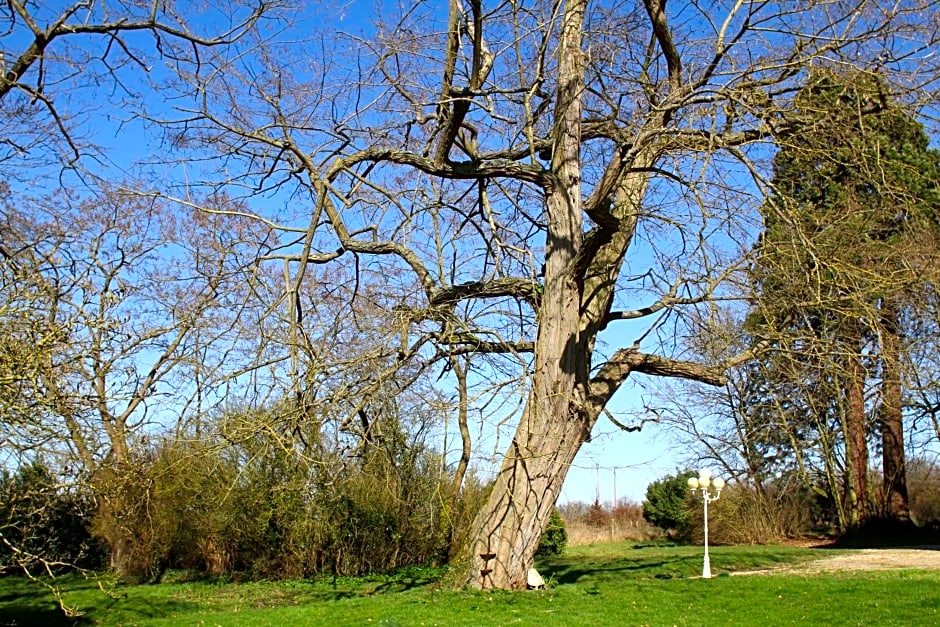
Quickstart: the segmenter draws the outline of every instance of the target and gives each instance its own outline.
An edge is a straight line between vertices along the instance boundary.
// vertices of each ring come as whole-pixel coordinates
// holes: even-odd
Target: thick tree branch
[[[447,347],[441,352],[449,356],[472,354],[532,354],[536,348],[534,342],[522,341],[515,342],[511,341],[486,341],[468,333],[446,335],[442,334],[433,334],[434,339]]]
[[[625,380],[634,372],[655,376],[687,379],[713,386],[721,386],[727,383],[726,372],[756,357],[771,346],[771,342],[764,340],[754,346],[715,365],[710,365],[665,357],[641,352],[635,347],[620,349],[602,366],[591,380],[591,385],[587,403],[590,415],[598,416]]]
[[[724,368],[716,367],[639,352],[637,348],[619,349],[600,369],[591,380],[589,394],[587,400],[587,408],[590,415],[598,416],[615,393],[626,379],[634,372],[657,376],[689,379],[716,386],[725,385]]]
[[[411,166],[426,174],[447,179],[466,180],[497,178],[515,179],[534,183],[546,189],[553,187],[553,180],[549,172],[541,167],[500,159],[438,163],[431,159],[404,150],[376,147],[365,149],[346,158],[337,160],[331,171],[336,172],[364,162],[387,162]]]
[[[665,13],[666,0],[644,0],[644,4],[651,21],[656,39],[666,59],[669,79],[671,85],[674,89],[679,87],[681,80],[681,59],[672,37]]]
[[[504,297],[511,297],[527,302],[537,311],[541,301],[541,285],[530,280],[515,278],[505,278],[488,281],[479,281],[457,285],[437,290],[429,299],[432,306],[452,304],[461,300]]]

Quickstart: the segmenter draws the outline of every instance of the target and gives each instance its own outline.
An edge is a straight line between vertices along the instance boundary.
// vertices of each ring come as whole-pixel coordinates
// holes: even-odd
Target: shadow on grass
[[[574,549],[560,556],[547,557],[540,560],[537,567],[541,574],[556,583],[586,585],[615,583],[619,585],[632,580],[699,578],[703,565],[703,547],[695,545],[662,547],[624,546],[619,549],[599,545]],[[710,546],[711,567],[715,577],[724,573],[759,570],[783,564],[815,559],[811,548],[779,545],[760,546]]]
[[[630,572],[637,573],[649,571],[649,577],[655,577],[657,567],[665,566],[667,562],[657,562],[653,563],[631,564],[611,564],[603,565],[593,564],[578,569],[572,565],[552,572],[553,579],[559,584],[572,584],[577,583],[586,577],[596,580],[603,580],[618,573],[626,573]]]
[[[701,556],[678,555],[668,557],[660,556],[656,559],[647,558],[634,560],[627,559],[605,560],[586,560],[560,559],[546,560],[541,566],[557,584],[598,583],[616,580],[621,581],[625,579],[656,579],[689,577],[701,568]]]
[[[833,543],[832,548],[914,548],[934,550],[940,550],[940,523],[934,522],[924,526],[920,526],[911,521],[901,521],[889,518],[872,517],[861,524],[850,529]]]
[[[142,619],[161,618],[177,613],[191,612],[199,606],[194,603],[171,598],[120,591],[106,592],[99,588],[99,581],[68,575],[55,580],[55,585],[60,588],[65,605],[78,613],[74,616],[67,615],[61,608],[53,592],[46,586],[24,577],[0,577],[0,626],[16,626],[31,625],[51,627],[97,624],[132,624]],[[144,589],[138,585],[137,590]]]
[[[87,618],[81,617],[69,617],[61,610],[51,592],[43,586],[24,578],[5,577],[0,581],[6,589],[13,590],[0,595],[0,625],[56,627],[90,624]]]
[[[0,625],[22,627],[61,627],[92,624],[87,618],[81,617],[68,618],[61,610],[19,610],[13,607],[0,609]]]
[[[0,608],[0,626],[33,627],[70,627],[97,624],[102,624],[101,617],[103,613],[121,617],[116,622],[133,625],[137,620],[164,618],[173,613],[185,614],[198,608],[195,604],[173,601],[157,605],[150,603],[123,608],[115,607],[115,603],[108,603],[103,606],[91,607],[81,606],[79,616],[68,616],[52,602],[41,608],[34,604],[13,604]]]
[[[437,576],[397,577],[381,583],[370,591],[369,594],[384,594],[397,593],[419,588],[425,588],[439,582],[442,577],[438,574]]]
[[[332,595],[326,594],[321,585],[331,579],[327,576],[308,580],[317,588],[316,597],[321,600],[339,600],[344,598],[370,596],[400,593],[411,590],[439,585],[448,573],[447,567],[412,567],[388,574],[377,574],[360,577],[341,578],[332,580]]]
[[[324,602],[332,602],[396,594],[439,585],[446,572],[443,568],[410,568],[391,574],[376,574],[357,577],[322,575],[300,580],[285,580],[277,582],[258,581],[236,584],[192,582],[186,590],[178,594],[184,598],[202,599],[212,606],[237,603],[249,607],[269,607]]]

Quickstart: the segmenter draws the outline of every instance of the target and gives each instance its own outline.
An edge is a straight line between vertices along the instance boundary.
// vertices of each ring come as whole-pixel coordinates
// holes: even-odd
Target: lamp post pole
[[[689,478],[688,483],[693,495],[700,494],[703,501],[704,517],[704,554],[702,578],[711,578],[711,574],[708,541],[708,506],[710,502],[719,499],[721,491],[725,485],[725,481],[718,477],[712,478],[710,470],[704,469],[699,472],[699,476]]]

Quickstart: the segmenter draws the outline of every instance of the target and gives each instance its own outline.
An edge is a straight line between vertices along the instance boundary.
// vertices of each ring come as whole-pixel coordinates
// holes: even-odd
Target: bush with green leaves
[[[409,432],[390,421],[352,455],[308,433],[302,443],[281,427],[287,422],[275,410],[221,419],[213,434],[206,427],[201,440],[169,437],[139,447],[133,461],[110,491],[124,507],[98,520],[98,532],[112,543],[117,536],[132,537],[121,572],[155,580],[168,568],[202,570],[215,574],[243,573],[250,578],[302,577],[322,573],[352,575],[393,570],[404,566],[438,564],[447,561],[452,544],[463,539],[485,487],[467,480],[456,499],[452,494],[453,475],[442,466],[440,454]]]
[[[557,555],[562,553],[567,543],[567,533],[564,521],[557,509],[553,509],[546,527],[541,536],[539,546],[536,553],[537,556]]]
[[[652,524],[680,536],[685,532],[691,520],[692,510],[690,503],[690,491],[688,485],[688,479],[696,474],[690,471],[686,471],[667,476],[653,482],[647,487],[646,498],[643,502],[643,518]]]

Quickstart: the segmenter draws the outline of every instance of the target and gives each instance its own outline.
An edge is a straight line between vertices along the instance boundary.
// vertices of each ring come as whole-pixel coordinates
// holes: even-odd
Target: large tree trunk
[[[902,388],[900,367],[901,333],[896,304],[886,299],[883,304],[882,319],[882,402],[879,414],[881,426],[884,492],[886,515],[900,521],[910,521],[910,516],[906,476],[902,410]]]
[[[476,519],[468,557],[471,564],[467,585],[484,588],[525,589],[527,571],[531,567],[541,534],[554,506],[569,467],[587,434],[585,424],[576,417],[539,412],[533,407],[544,404],[533,398],[511,445],[487,503]]]
[[[846,453],[846,474],[844,502],[848,525],[853,526],[864,521],[869,516],[867,476],[869,463],[867,441],[866,416],[864,401],[865,372],[860,353],[861,335],[859,324],[855,321],[851,321],[852,329],[847,335],[846,382],[845,392],[846,400],[844,425]]]
[[[127,463],[109,463],[98,468],[94,476],[95,499],[97,504],[94,524],[95,532],[107,545],[109,552],[109,565],[111,572],[121,577],[142,577],[147,569],[147,565],[141,563],[139,553],[134,550],[140,539],[134,536],[133,529],[137,522],[135,512],[141,505],[141,495],[139,491],[139,473]]]
[[[572,461],[593,425],[586,424],[583,401],[589,375],[590,355],[581,336],[581,279],[577,274],[577,257],[582,241],[582,209],[580,153],[581,95],[584,71],[580,37],[587,2],[574,0],[566,4],[562,21],[551,167],[556,183],[548,192],[546,206],[548,225],[543,296],[538,315],[539,325],[535,350],[535,370],[527,405],[489,498],[474,523],[469,550],[471,565],[467,583],[474,586],[519,589],[524,588],[539,540]]]
[[[623,145],[614,155],[587,200],[581,196],[581,95],[583,91],[584,64],[580,41],[587,0],[570,0],[565,4],[558,49],[558,86],[555,101],[551,166],[553,183],[546,188],[547,231],[543,293],[539,307],[532,382],[525,409],[488,500],[474,522],[465,558],[469,564],[465,583],[474,587],[524,589],[540,538],[571,464],[609,399],[632,372],[692,379],[713,385],[725,385],[724,370],[640,352],[639,345],[618,351],[591,375],[595,339],[608,322],[618,275],[635,233],[650,173],[663,145],[650,141]],[[668,35],[661,3],[646,6],[669,63],[674,89],[681,89],[674,47]],[[672,113],[669,106],[663,106],[644,121],[651,130],[666,128]],[[670,304],[673,295],[666,295],[657,305],[632,312],[620,312],[620,319],[643,316]],[[583,233],[582,214],[589,215],[595,227]]]

